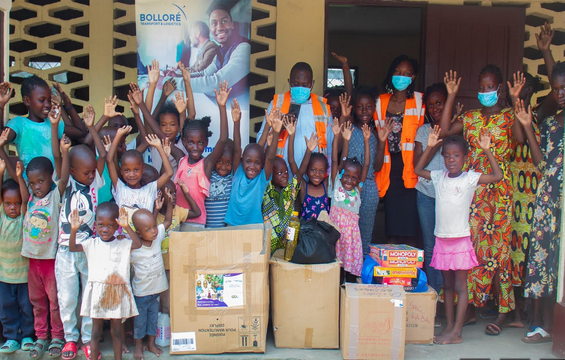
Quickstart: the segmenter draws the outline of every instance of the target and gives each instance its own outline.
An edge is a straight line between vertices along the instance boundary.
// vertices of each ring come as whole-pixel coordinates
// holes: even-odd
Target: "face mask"
[[[310,97],[311,89],[307,87],[305,87],[295,86],[290,88],[292,98],[296,103],[301,104],[305,103]]]
[[[392,78],[392,83],[395,89],[399,91],[403,91],[404,90],[410,85],[412,81],[411,77],[395,75]]]
[[[498,90],[500,86],[500,84],[496,91],[484,92],[479,92],[478,94],[478,98],[481,104],[486,107],[491,107],[495,105],[498,101]]]

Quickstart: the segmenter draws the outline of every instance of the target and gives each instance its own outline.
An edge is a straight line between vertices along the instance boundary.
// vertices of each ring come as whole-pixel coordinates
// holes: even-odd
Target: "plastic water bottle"
[[[158,315],[157,328],[156,345],[163,347],[170,346],[171,328],[170,330],[170,319],[168,314],[163,313],[159,312]]]
[[[289,222],[287,229],[286,246],[285,247],[284,260],[289,261],[291,260],[298,241],[298,235],[300,227],[300,222],[298,218],[298,212],[294,211],[293,210],[293,214]]]

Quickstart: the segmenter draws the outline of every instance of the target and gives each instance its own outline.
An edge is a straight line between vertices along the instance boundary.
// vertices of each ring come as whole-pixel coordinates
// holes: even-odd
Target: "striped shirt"
[[[209,196],[205,200],[205,207],[207,216],[206,219],[206,228],[214,228],[225,227],[226,225],[224,221],[227,211],[232,187],[233,176],[231,173],[224,177],[220,176],[214,168],[211,175]]]
[[[4,206],[0,205],[0,281],[5,283],[16,284],[28,283],[29,260],[21,255],[23,239],[23,217],[21,214],[16,218],[11,218],[6,215],[4,210]]]

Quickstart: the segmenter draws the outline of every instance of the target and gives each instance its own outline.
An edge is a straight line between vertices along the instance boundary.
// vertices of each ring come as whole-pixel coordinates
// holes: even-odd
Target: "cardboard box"
[[[374,276],[383,277],[407,278],[417,278],[417,268],[413,267],[402,267],[398,268],[394,267],[390,267],[374,266]]]
[[[424,259],[424,251],[407,245],[380,244],[378,245],[370,245],[370,255],[381,267],[413,267],[422,268]]]
[[[341,287],[341,301],[340,328],[341,350],[344,359],[379,359],[404,360],[404,355],[406,320],[406,296],[401,286],[395,286],[360,284],[347,283]]]
[[[438,296],[434,289],[428,286],[428,290],[426,292],[418,293],[406,293],[406,314],[406,344],[433,344],[434,328],[434,322],[436,311],[436,304]]]
[[[268,277],[268,263],[270,255],[270,230],[264,230],[263,224],[232,227],[212,230],[192,227],[184,223],[179,230],[172,232],[170,238],[171,284],[171,354],[215,354],[229,352],[264,352],[268,321],[269,300]]]
[[[342,264],[338,261],[327,264],[304,265],[288,262],[283,259],[284,250],[278,250],[270,260],[270,278],[272,321],[274,333],[275,346],[287,348],[339,348],[339,310],[340,268]]]

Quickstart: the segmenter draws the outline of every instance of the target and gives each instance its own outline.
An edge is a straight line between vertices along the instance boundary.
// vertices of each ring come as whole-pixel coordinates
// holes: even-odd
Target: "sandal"
[[[75,342],[67,342],[64,346],[62,352],[62,359],[65,360],[71,360],[75,358],[78,350]],[[65,353],[71,353],[71,355],[65,355]]]
[[[13,353],[21,348],[21,347],[20,343],[14,340],[7,340],[0,348],[0,353]]]
[[[29,337],[26,337],[22,339],[21,344],[21,349],[24,351],[29,351],[34,347],[34,343],[33,339]]]
[[[49,354],[49,358],[56,358],[61,356],[63,351],[63,347],[65,344],[63,340],[57,338],[53,338],[48,348]]]
[[[495,323],[490,323],[486,325],[485,332],[488,335],[492,336],[496,336],[500,335],[501,331],[501,328]]]
[[[91,360],[91,349],[90,344],[86,345],[83,345],[81,348],[87,360]],[[101,358],[101,353],[99,350],[98,360],[102,359]]]
[[[523,343],[534,344],[552,342],[552,336],[541,327],[536,327],[534,331],[530,332],[527,333],[522,339]],[[539,335],[539,337],[537,336],[535,335]]]
[[[44,339],[37,339],[33,346],[30,350],[29,354],[30,358],[37,359],[41,357],[45,352],[47,349],[48,344],[48,340]]]

